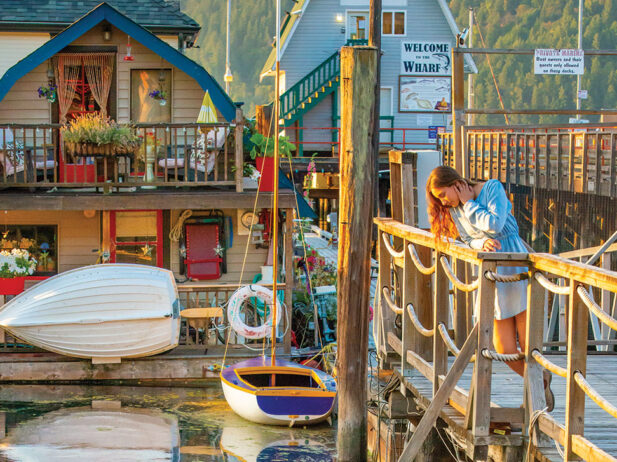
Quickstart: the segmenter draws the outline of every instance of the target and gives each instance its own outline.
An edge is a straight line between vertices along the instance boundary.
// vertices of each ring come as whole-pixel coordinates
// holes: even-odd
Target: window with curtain
[[[171,93],[171,85],[172,73],[171,69],[131,69],[131,121],[138,123],[167,123],[171,122],[171,103],[173,95]],[[159,100],[149,97],[150,93],[157,90],[166,92],[167,96],[166,104],[161,105]]]

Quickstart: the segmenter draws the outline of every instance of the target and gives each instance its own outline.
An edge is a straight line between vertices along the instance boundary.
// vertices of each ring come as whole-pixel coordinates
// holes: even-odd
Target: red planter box
[[[16,277],[14,278],[0,278],[0,295],[15,295],[19,294],[24,291],[25,277]]]
[[[256,157],[256,165],[257,169],[260,173],[259,184],[259,192],[272,192],[274,189],[274,157]]]

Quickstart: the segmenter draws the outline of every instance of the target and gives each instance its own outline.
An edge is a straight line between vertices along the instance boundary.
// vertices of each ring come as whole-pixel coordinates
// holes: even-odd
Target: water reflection
[[[72,386],[15,385],[0,387],[0,461],[14,462],[49,461],[151,461],[282,462],[286,461],[309,462],[330,462],[334,460],[336,443],[335,429],[325,424],[315,428],[287,428],[259,426],[246,421],[234,414],[225,402],[219,383],[213,383],[201,388],[88,387]]]

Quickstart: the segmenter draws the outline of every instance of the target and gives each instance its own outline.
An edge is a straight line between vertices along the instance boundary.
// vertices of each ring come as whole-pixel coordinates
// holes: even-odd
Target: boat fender
[[[259,285],[249,285],[240,288],[233,293],[230,298],[228,304],[228,318],[233,329],[237,334],[243,337],[253,339],[257,339],[271,336],[272,330],[272,309],[270,312],[264,324],[255,327],[246,325],[241,316],[241,310],[245,301],[250,298],[259,298],[268,306],[272,306],[274,298],[273,292],[269,289]],[[280,303],[277,299],[276,317],[275,324],[278,326],[281,317],[277,314],[281,311]]]

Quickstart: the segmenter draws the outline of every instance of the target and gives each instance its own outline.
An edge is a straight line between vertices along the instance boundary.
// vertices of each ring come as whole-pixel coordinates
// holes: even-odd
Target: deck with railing
[[[178,187],[198,187],[211,186],[242,190],[242,170],[234,167],[243,163],[242,142],[242,126],[223,123],[210,124],[184,123],[159,123],[155,124],[134,124],[134,130],[143,140],[140,146],[132,153],[105,153],[93,148],[75,150],[62,143],[59,124],[30,125],[18,124],[0,125],[0,189],[13,188],[62,189],[88,188],[97,187],[107,191],[124,188]]]

